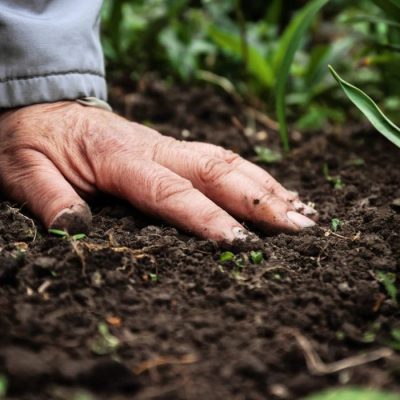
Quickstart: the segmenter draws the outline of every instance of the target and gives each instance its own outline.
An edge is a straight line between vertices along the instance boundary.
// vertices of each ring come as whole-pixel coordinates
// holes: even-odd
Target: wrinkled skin
[[[0,186],[9,198],[27,207],[49,227],[64,229],[71,233],[89,230],[91,218],[89,207],[84,200],[99,192],[105,192],[127,200],[134,206],[146,213],[154,215],[178,227],[202,237],[224,242],[245,238],[247,233],[238,220],[252,221],[265,231],[277,231],[294,232],[313,225],[317,214],[313,209],[300,202],[296,194],[285,189],[262,169],[227,150],[210,144],[178,141],[139,124],[131,122],[110,112],[95,108],[83,106],[74,102],[57,102],[57,103],[33,105],[7,111],[0,114]]]

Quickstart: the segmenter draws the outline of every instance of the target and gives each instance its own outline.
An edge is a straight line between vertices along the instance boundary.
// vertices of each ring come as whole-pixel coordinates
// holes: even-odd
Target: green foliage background
[[[278,99],[280,82],[288,77],[281,73],[283,63],[295,26],[295,21],[307,5],[318,0],[269,0],[106,0],[103,10],[103,43],[109,76],[112,82],[134,85],[150,73],[171,83],[198,84],[205,81],[233,91],[258,108],[276,118],[274,102]],[[298,49],[290,66],[290,73],[284,96],[285,113],[296,128],[305,131],[319,130],[329,124],[344,123],[351,108],[352,118],[360,118],[359,114],[351,107],[328,70],[328,64],[332,64],[344,79],[366,91],[395,122],[399,122],[400,88],[400,0],[331,0],[321,3],[322,9],[310,20],[311,24],[301,35]]]

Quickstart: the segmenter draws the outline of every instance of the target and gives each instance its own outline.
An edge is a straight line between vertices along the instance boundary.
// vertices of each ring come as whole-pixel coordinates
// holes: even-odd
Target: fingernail
[[[249,233],[245,230],[242,228],[238,227],[234,227],[232,230],[233,235],[235,239],[241,240],[245,240],[248,239],[249,235]]]
[[[295,210],[306,215],[313,215],[317,214],[317,211],[313,208],[305,204],[299,200],[295,200],[293,203],[293,208],[294,206]]]
[[[311,227],[316,225],[316,223],[312,220],[305,216],[297,212],[293,211],[289,211],[288,213],[287,211],[287,216],[290,221],[296,225],[301,228],[306,228]]]
[[[57,213],[50,225],[50,228],[57,229],[61,229],[66,231],[70,234],[83,233],[89,233],[91,226],[92,216],[88,205],[84,204],[78,204],[64,209]]]

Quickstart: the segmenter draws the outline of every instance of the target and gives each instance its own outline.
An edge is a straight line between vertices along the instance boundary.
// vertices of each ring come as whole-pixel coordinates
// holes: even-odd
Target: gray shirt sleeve
[[[99,36],[100,12],[102,0],[0,0],[0,108],[4,108],[86,97],[96,97],[106,101],[106,88],[103,56]]]

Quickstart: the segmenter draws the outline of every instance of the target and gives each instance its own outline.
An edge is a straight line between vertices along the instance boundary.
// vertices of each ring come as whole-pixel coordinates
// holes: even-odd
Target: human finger
[[[71,185],[48,158],[35,150],[26,150],[21,150],[16,158],[15,162],[2,168],[1,181],[10,197],[17,201],[18,203],[26,205],[37,217],[39,217],[47,228],[55,228],[64,230],[71,234],[76,233],[87,233],[90,229],[92,217],[89,207],[83,199],[79,196]]]
[[[219,158],[181,148],[172,141],[165,145],[161,144],[154,155],[155,161],[163,165],[170,170],[192,182],[193,186],[199,190],[221,207],[236,217],[254,222],[262,228],[270,232],[280,231],[295,232],[306,227],[313,226],[315,222],[300,214],[296,213],[292,205],[284,201],[247,176],[237,170],[234,165]]]
[[[318,213],[314,208],[307,205],[300,200],[298,194],[295,192],[288,190],[276,180],[266,171],[260,167],[244,159],[231,151],[215,145],[207,143],[193,142],[180,142],[183,147],[193,151],[197,151],[222,159],[232,165],[240,172],[256,182],[263,187],[267,191],[272,193],[283,200],[292,204],[294,210],[314,220],[314,221],[318,220]]]
[[[144,159],[132,159],[127,156],[115,154],[103,159],[95,166],[97,170],[97,185],[99,189],[127,200],[141,211],[154,215],[176,226],[205,238],[212,239],[223,242],[231,242],[237,239],[244,239],[246,235],[245,229],[230,215],[193,187],[189,181],[176,174],[164,167],[150,160]]]

